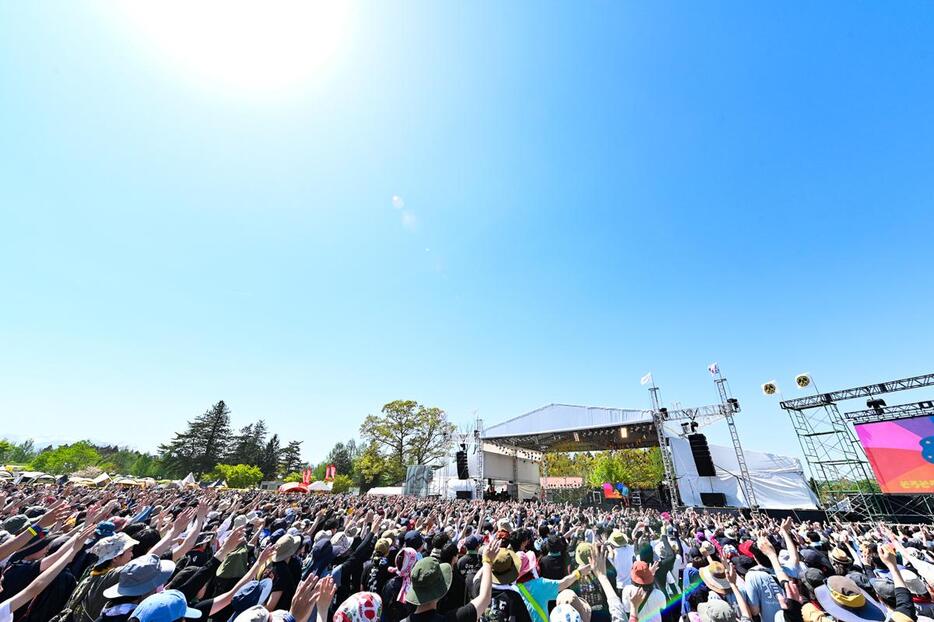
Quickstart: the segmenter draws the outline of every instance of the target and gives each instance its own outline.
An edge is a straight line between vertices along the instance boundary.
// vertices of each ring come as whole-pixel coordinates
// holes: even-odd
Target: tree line
[[[153,454],[115,446],[96,445],[89,440],[37,450],[32,441],[16,443],[0,439],[0,464],[15,464],[52,474],[63,474],[104,472],[159,479],[179,479],[190,473],[203,480],[225,480],[232,488],[253,486],[264,480],[301,481],[303,468],[311,467],[316,480],[324,479],[327,465],[334,464],[337,471],[333,489],[340,492],[356,486],[364,491],[376,486],[397,484],[404,480],[407,465],[428,463],[446,456],[455,427],[441,408],[422,405],[413,400],[398,400],[385,404],[378,415],[368,415],[360,427],[360,438],[336,443],[322,461],[311,463],[304,460],[300,440],[283,441],[277,433],[271,433],[263,419],[233,430],[230,407],[222,400],[188,422],[184,430],[176,433]]]
[[[92,467],[111,473],[159,479],[179,479],[191,472],[203,480],[225,480],[231,487],[250,487],[264,480],[301,481],[304,467],[311,467],[316,480],[324,479],[327,465],[334,464],[337,472],[333,489],[343,492],[355,486],[363,492],[373,487],[399,484],[404,480],[407,465],[432,463],[447,456],[455,429],[442,408],[426,406],[412,400],[397,400],[385,404],[378,414],[366,416],[359,428],[359,438],[337,442],[322,460],[308,462],[303,459],[300,439],[283,442],[278,433],[271,433],[262,418],[234,430],[229,407],[222,399],[188,422],[186,428],[159,446],[157,455],[120,447],[96,445],[88,441],[37,450],[31,441],[15,443],[0,439],[0,464],[28,465],[31,469],[54,474],[70,474]],[[579,476],[595,487],[604,482],[623,482],[632,487],[654,488],[664,478],[659,448],[603,452],[551,453],[545,455],[543,473],[553,476]]]

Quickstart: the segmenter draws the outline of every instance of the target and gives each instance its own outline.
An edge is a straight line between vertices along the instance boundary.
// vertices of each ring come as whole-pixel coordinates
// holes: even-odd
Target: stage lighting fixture
[[[918,403],[919,408],[924,409],[934,409],[934,401],[923,401]]]
[[[699,426],[698,422],[692,421],[691,420],[690,426],[691,432],[694,433],[696,432]]]
[[[687,435],[689,433],[689,429],[690,425],[688,422],[682,422],[681,425],[683,434]]]
[[[733,412],[740,412],[740,406],[737,398],[728,398],[727,402],[732,405]]]
[[[868,399],[866,403],[867,407],[872,409],[878,412],[882,410],[886,406],[886,402],[882,399]]]
[[[663,407],[659,409],[659,413],[660,413],[663,420],[668,420],[668,409],[664,407]]]

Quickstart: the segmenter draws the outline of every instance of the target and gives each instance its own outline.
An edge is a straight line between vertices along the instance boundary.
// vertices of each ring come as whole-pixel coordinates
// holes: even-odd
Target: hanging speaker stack
[[[709,448],[705,434],[690,434],[687,436],[698,475],[704,477],[711,477],[716,475],[716,470],[711,457]]]

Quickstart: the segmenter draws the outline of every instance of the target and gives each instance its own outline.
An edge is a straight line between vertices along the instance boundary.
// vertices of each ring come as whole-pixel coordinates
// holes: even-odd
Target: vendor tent
[[[280,493],[297,493],[306,494],[310,491],[305,485],[299,482],[289,482],[291,483],[286,483],[279,486],[278,491]]]

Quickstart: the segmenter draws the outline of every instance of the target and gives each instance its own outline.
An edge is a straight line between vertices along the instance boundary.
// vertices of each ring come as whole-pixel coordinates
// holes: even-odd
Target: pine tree
[[[188,429],[184,432],[177,433],[170,442],[159,446],[160,456],[168,471],[179,477],[190,472],[199,475],[210,471],[227,457],[231,434],[230,427],[230,411],[222,399],[204,413],[188,423]]]
[[[234,465],[239,464],[256,464],[257,454],[258,453],[254,447],[254,424],[248,424],[240,429],[239,433],[234,436],[231,441],[229,447],[229,451],[225,458],[225,463]]]
[[[265,479],[270,480],[276,479],[276,476],[279,469],[279,461],[281,450],[279,438],[277,434],[273,434],[266,443],[263,449],[262,457],[258,465],[262,471]]]
[[[298,471],[303,467],[304,463],[301,458],[301,447],[302,441],[290,441],[285,449],[281,450],[280,461],[280,470],[284,475],[292,472]]]

